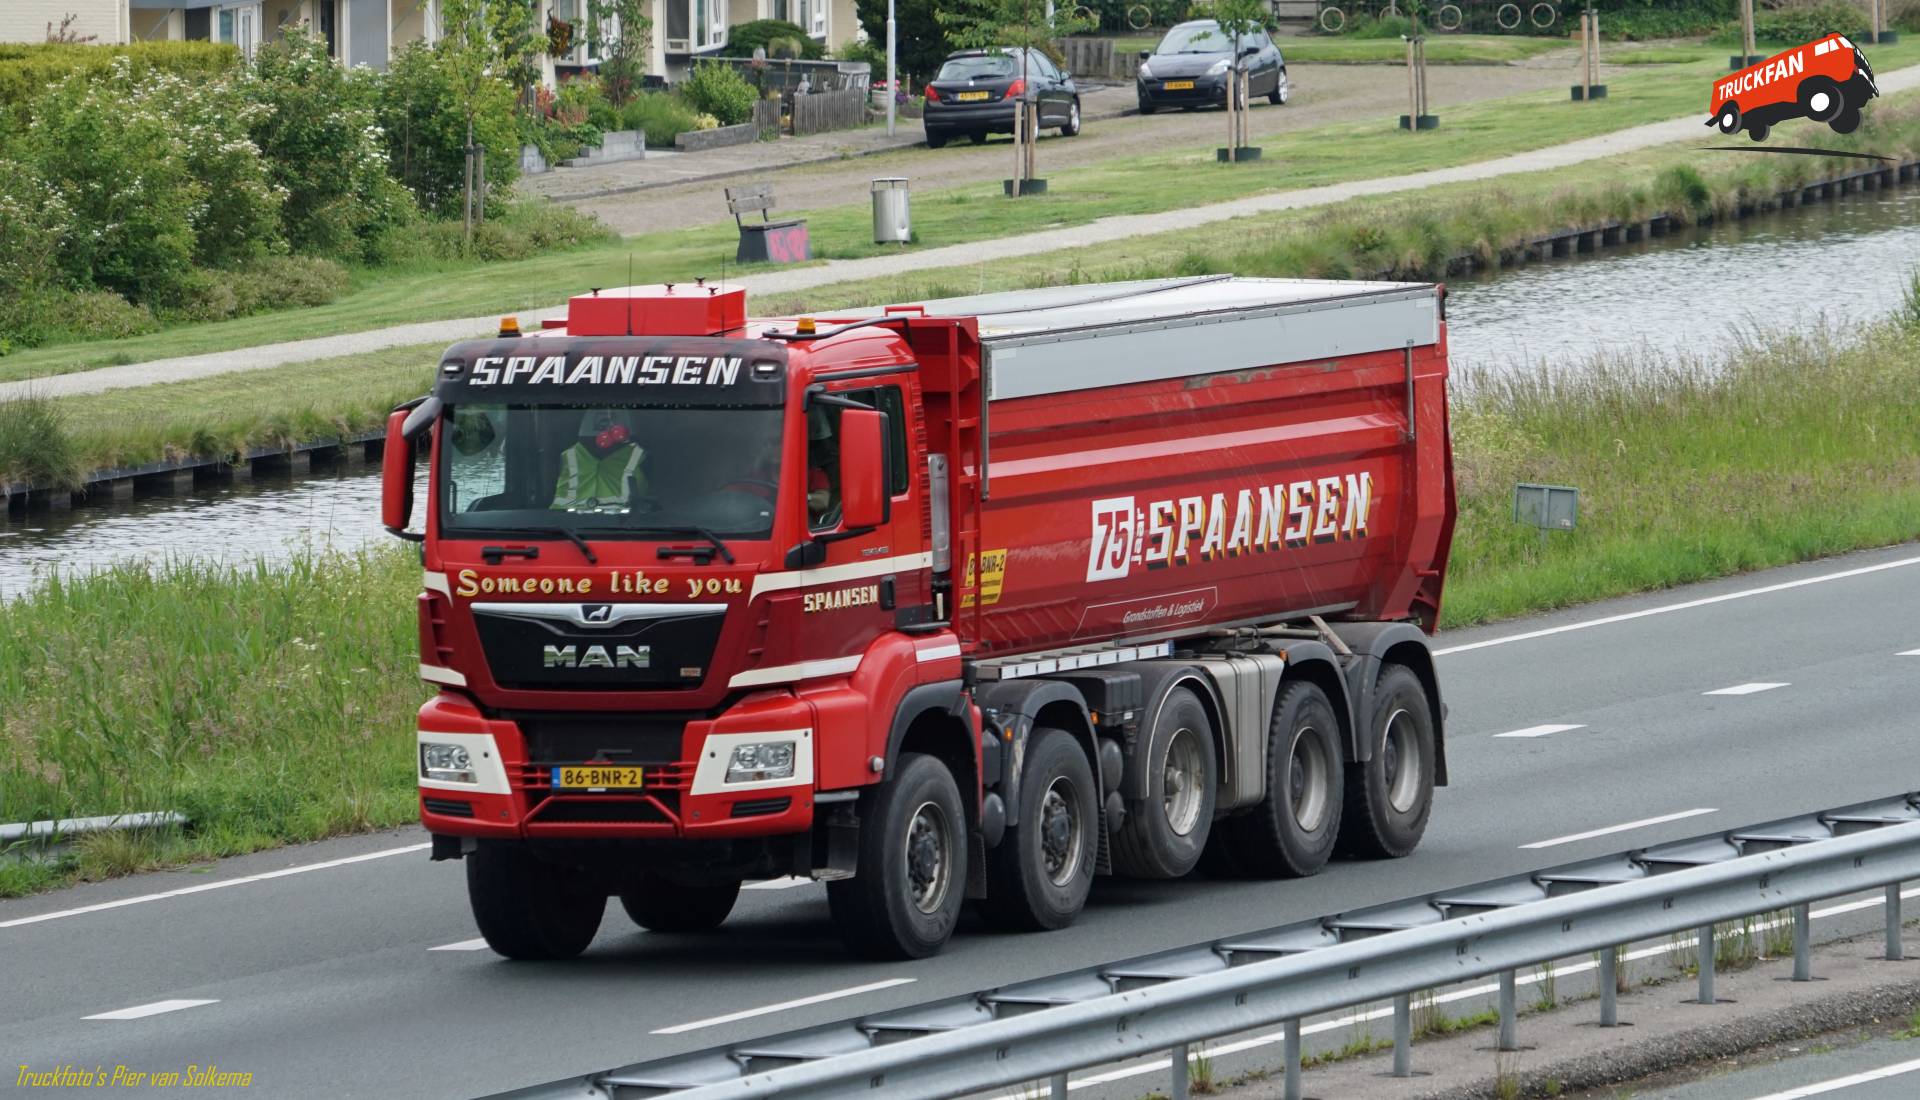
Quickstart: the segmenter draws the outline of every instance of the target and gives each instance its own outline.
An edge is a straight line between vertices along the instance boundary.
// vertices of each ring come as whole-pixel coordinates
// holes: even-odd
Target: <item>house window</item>
[[[213,21],[213,41],[236,45],[244,57],[251,60],[259,44],[260,34],[260,3],[219,7]]]
[[[827,35],[827,19],[829,0],[805,0],[809,18],[805,25],[812,37],[823,38]]]
[[[701,14],[700,22],[705,31],[699,48],[703,49],[714,48],[725,45],[727,38],[728,0],[697,0]]]
[[[597,29],[591,25],[590,0],[553,0],[552,13],[554,18],[570,24],[572,31],[572,47],[563,55],[554,56],[557,63],[587,66],[598,64],[602,59],[597,48],[619,33],[618,17],[610,14]]]

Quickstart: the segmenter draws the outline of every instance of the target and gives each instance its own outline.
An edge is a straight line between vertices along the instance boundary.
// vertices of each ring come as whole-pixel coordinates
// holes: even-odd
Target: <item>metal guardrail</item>
[[[672,1095],[677,1100],[836,1100],[850,1096],[948,1098],[1051,1077],[1054,1097],[1064,1097],[1069,1072],[1171,1050],[1175,1100],[1185,1097],[1188,1044],[1283,1023],[1286,1097],[1300,1097],[1300,1021],[1324,1013],[1392,998],[1395,1015],[1394,1075],[1410,1076],[1410,998],[1414,992],[1499,975],[1499,1049],[1516,1049],[1514,988],[1518,969],[1591,952],[1600,953],[1601,1025],[1615,1024],[1615,951],[1624,944],[1698,931],[1700,1001],[1712,1003],[1715,923],[1792,908],[1796,980],[1811,980],[1808,941],[1811,902],[1885,886],[1887,956],[1900,958],[1900,883],[1920,877],[1920,796],[1919,792],[1621,853],[1084,970],[500,1094],[504,1098],[594,1097],[618,1100]]]

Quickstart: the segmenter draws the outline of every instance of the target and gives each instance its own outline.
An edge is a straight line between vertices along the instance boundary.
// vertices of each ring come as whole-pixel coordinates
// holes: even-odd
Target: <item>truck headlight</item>
[[[776,741],[738,745],[733,749],[725,775],[725,783],[742,783],[790,778],[794,775],[795,747],[793,741]]]
[[[463,746],[457,744],[433,742],[421,742],[420,747],[420,776],[425,779],[445,782],[472,783],[477,782],[468,750]]]

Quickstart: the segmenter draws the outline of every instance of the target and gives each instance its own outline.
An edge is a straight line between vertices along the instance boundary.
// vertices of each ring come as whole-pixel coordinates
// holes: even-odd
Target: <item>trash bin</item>
[[[911,236],[908,178],[882,178],[871,180],[873,223],[873,238],[876,243],[909,243]]]

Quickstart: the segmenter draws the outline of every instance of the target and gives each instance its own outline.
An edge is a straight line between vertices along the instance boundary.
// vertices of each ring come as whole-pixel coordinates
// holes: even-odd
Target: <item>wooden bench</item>
[[[805,219],[771,220],[769,216],[774,200],[770,182],[725,188],[728,207],[739,229],[739,243],[735,260],[740,263],[759,262],[793,263],[810,260],[810,245]],[[762,223],[748,223],[741,215],[760,212]]]

